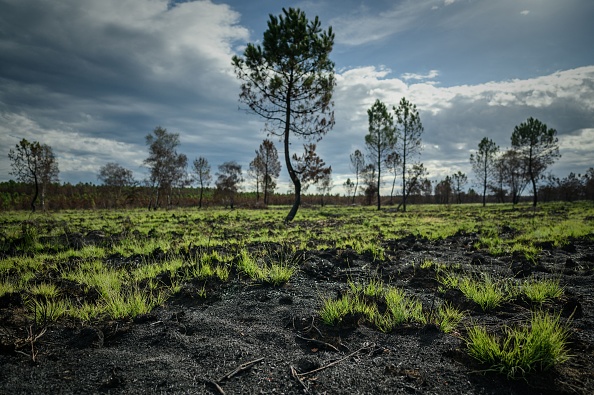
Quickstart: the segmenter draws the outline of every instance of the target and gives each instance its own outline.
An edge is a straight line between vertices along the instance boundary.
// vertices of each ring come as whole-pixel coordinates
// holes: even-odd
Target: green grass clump
[[[456,276],[450,274],[441,278],[442,284],[454,288],[458,288],[466,297],[479,305],[483,311],[490,311],[500,306],[505,301],[509,299],[509,294],[510,286],[502,281],[494,281],[489,275],[485,274],[480,278],[476,276],[464,276],[456,278]]]
[[[272,262],[268,264],[264,263],[260,265],[255,257],[245,250],[241,250],[237,263],[237,269],[249,277],[253,280],[271,284],[277,286],[286,283],[292,277],[296,270],[295,266],[290,263],[292,262]]]
[[[381,332],[390,332],[397,327],[407,322],[413,322],[425,323],[425,318],[423,314],[422,305],[419,301],[406,297],[405,293],[400,289],[393,287],[388,287],[384,294],[384,298],[386,305],[386,310],[384,314],[379,314],[379,312],[372,317],[372,322]]]
[[[488,333],[484,327],[476,326],[468,329],[467,345],[469,354],[480,362],[489,366],[488,370],[495,371],[506,375],[511,378],[522,376],[534,371],[541,371],[546,370],[569,359],[567,344],[569,333],[566,327],[561,324],[559,316],[552,316],[544,312],[535,312],[532,316],[530,325],[505,329],[503,338]]]
[[[445,333],[449,333],[453,332],[464,318],[466,313],[458,310],[449,304],[444,303],[439,307],[437,311],[437,315],[436,324],[441,331]]]
[[[329,299],[325,300],[321,309],[319,312],[319,316],[324,323],[331,326],[338,325],[347,314],[352,313],[356,310],[355,306],[356,302],[349,294],[343,296],[339,299]]]
[[[49,323],[54,322],[66,314],[70,306],[68,302],[60,299],[31,298],[25,301],[26,308],[35,323],[41,325],[46,325]]]
[[[10,294],[16,292],[17,288],[11,282],[7,280],[2,280],[4,281],[0,281],[0,297],[1,297],[6,294]]]
[[[332,326],[340,324],[346,316],[351,315],[360,316],[360,320],[365,320],[372,326],[383,332],[390,332],[400,325],[410,322],[426,323],[426,319],[421,302],[407,296],[404,291],[395,287],[387,286],[380,281],[374,279],[365,284],[349,282],[349,291],[339,299],[329,299],[325,300],[319,312],[319,316],[324,323]],[[380,312],[379,305],[385,305],[385,311]]]
[[[53,284],[42,283],[33,286],[30,290],[31,294],[37,296],[41,297],[45,299],[52,299],[58,296],[58,288]]]
[[[523,283],[520,287],[521,293],[527,297],[531,301],[535,303],[542,303],[548,300],[560,298],[564,292],[559,279],[539,279],[531,278]]]

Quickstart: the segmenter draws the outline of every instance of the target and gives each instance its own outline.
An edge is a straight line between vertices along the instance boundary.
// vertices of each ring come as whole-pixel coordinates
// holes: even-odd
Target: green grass
[[[489,311],[498,307],[509,298],[506,284],[501,281],[496,281],[486,274],[481,279],[477,277],[464,277],[460,279],[458,286],[460,290],[465,296],[479,305],[483,311]]]
[[[543,303],[548,300],[557,299],[563,296],[564,292],[563,288],[560,284],[560,279],[542,279],[530,278],[523,283],[520,287],[520,292],[524,295],[531,301],[535,303]]]
[[[510,378],[514,378],[528,374],[535,371],[543,371],[568,360],[569,356],[567,343],[569,334],[567,327],[560,322],[559,316],[553,316],[543,312],[534,312],[529,325],[516,327],[506,327],[503,336],[492,335],[483,327],[477,326],[469,327],[466,341],[469,354],[483,364],[487,366],[487,370],[491,370],[504,374]]]
[[[518,253],[535,262],[539,260],[541,243],[550,243],[557,248],[569,243],[572,238],[591,237],[594,232],[594,207],[591,201],[569,204],[546,203],[534,210],[529,204],[511,205],[416,205],[409,206],[406,213],[378,212],[372,207],[329,207],[300,210],[298,217],[288,226],[282,222],[287,210],[273,207],[265,210],[179,209],[150,212],[143,209],[129,210],[67,210],[55,213],[1,212],[2,233],[0,248],[0,295],[18,292],[40,301],[56,301],[62,298],[67,307],[66,315],[83,319],[106,315],[107,298],[117,302],[122,295],[136,299],[136,306],[128,311],[142,311],[141,305],[154,306],[180,288],[185,281],[216,279],[225,282],[237,273],[242,280],[280,285],[290,280],[298,268],[297,250],[351,249],[377,262],[388,262],[391,258],[388,242],[412,235],[433,240],[446,238],[459,233],[476,233],[479,238],[478,248],[494,255]],[[500,281],[480,279],[479,284],[470,284],[449,273],[450,266],[429,261],[418,264],[417,270],[435,270],[444,287],[462,287],[486,312],[518,293],[537,304],[559,297],[559,284],[523,283],[516,289]],[[385,314],[385,296],[389,285],[369,282],[360,293],[353,291],[355,310],[369,321]],[[57,277],[77,283],[85,292],[100,292],[103,303],[76,300],[70,303],[61,282],[47,279]],[[97,245],[87,245],[77,250],[70,248],[68,241],[74,233],[86,234],[93,230],[103,231],[107,237]],[[395,310],[383,319],[385,328],[390,326],[388,319],[398,321],[399,314]],[[114,261],[133,259],[134,264],[123,268],[109,262]],[[423,322],[412,305],[406,308],[413,311],[413,322]],[[163,251],[165,259],[155,259],[153,253]],[[144,284],[136,291],[132,284]],[[280,246],[271,249],[260,245]]]

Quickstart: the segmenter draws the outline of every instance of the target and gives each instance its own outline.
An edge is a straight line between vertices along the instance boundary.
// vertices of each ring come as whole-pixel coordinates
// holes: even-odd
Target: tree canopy
[[[486,137],[484,137],[479,143],[477,152],[470,155],[470,161],[473,170],[483,188],[482,201],[484,207],[486,204],[486,194],[490,179],[495,171],[495,161],[499,148],[494,141]]]
[[[242,82],[239,100],[248,106],[250,112],[257,114],[266,121],[266,130],[282,139],[284,145],[285,165],[295,188],[295,201],[285,221],[293,220],[300,204],[301,182],[291,163],[290,144],[290,134],[319,141],[334,125],[334,116],[332,96],[335,84],[334,71],[334,63],[328,58],[334,44],[334,35],[331,27],[324,31],[318,18],[309,21],[304,12],[298,9],[283,9],[283,14],[279,16],[270,15],[267,29],[264,33],[262,45],[248,44],[242,57],[234,55],[233,62],[236,75]]]
[[[8,154],[12,169],[11,174],[15,176],[18,181],[30,184],[34,184],[35,192],[30,205],[32,210],[35,211],[36,207],[35,203],[39,195],[39,190],[40,184],[42,189],[41,194],[41,199],[42,209],[45,209],[45,191],[46,187],[49,183],[58,181],[58,177],[59,171],[57,161],[51,147],[45,144],[41,144],[38,142],[30,142],[23,138],[15,147],[15,149],[11,149]]]
[[[527,175],[532,185],[533,191],[533,206],[537,206],[537,188],[536,181],[543,176],[544,172],[548,166],[555,162],[560,156],[558,138],[556,137],[557,131],[536,119],[530,117],[528,120],[515,127],[511,137],[512,148],[518,151],[519,154],[526,164]]]

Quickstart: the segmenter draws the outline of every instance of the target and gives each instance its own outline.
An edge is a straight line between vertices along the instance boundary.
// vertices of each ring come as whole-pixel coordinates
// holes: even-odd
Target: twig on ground
[[[337,364],[348,359],[358,353],[364,350],[372,348],[372,347],[376,345],[373,343],[369,345],[367,345],[362,347],[342,358],[326,365],[316,369],[307,372],[301,373],[297,373],[299,377],[301,377],[315,373],[321,371]]]
[[[309,390],[309,388],[307,386],[299,376],[299,374],[293,366],[291,364],[290,368],[293,379],[294,377],[304,389],[305,393],[310,393]]]
[[[206,380],[206,382],[214,387],[221,395],[225,395],[225,393],[221,386],[216,382],[210,380]]]
[[[300,339],[305,341],[317,344],[331,349],[337,352],[339,352],[338,348],[337,348],[331,344],[323,341],[311,338],[306,338],[296,334],[295,336]]]
[[[244,363],[232,371],[221,377],[217,382],[218,383],[231,378],[236,375],[244,371],[249,369],[254,365],[259,362],[260,362],[265,359],[263,358],[258,358],[258,359]]]

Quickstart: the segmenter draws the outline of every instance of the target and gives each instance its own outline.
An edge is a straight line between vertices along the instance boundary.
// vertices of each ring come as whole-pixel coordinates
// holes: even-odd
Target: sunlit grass
[[[520,291],[531,301],[537,303],[542,303],[548,300],[560,298],[564,292],[559,279],[542,279],[530,278],[523,283],[520,287]]]
[[[534,371],[542,371],[569,360],[569,353],[567,345],[569,334],[568,329],[560,321],[560,317],[550,315],[544,312],[534,312],[529,325],[514,327],[507,327],[501,337],[490,333],[482,326],[473,326],[468,329],[467,345],[469,354],[476,359],[487,366],[488,370],[496,371],[512,378],[525,375]]]

